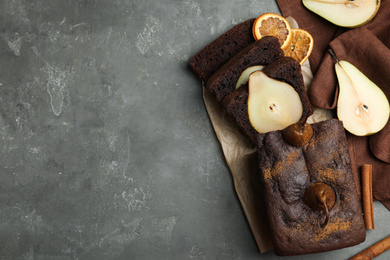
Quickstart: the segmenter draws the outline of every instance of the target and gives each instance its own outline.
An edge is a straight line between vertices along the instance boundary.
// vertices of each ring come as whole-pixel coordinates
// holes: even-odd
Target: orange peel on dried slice
[[[254,22],[252,30],[253,35],[256,41],[260,39],[265,36],[273,36],[279,39],[280,44],[282,49],[285,49],[289,45],[292,36],[291,31],[291,27],[288,21],[283,17],[277,14],[273,13],[266,13],[259,16]]]
[[[307,60],[311,53],[312,52],[314,43],[313,38],[310,33],[305,30],[301,29],[293,29],[291,30],[292,36],[292,38],[288,46],[283,50],[285,56],[291,57],[298,61],[301,65]]]

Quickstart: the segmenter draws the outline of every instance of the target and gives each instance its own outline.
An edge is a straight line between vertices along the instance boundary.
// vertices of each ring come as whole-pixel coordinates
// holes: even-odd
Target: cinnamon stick
[[[361,260],[372,259],[377,256],[381,254],[387,250],[390,249],[390,236],[388,236],[388,237],[380,241],[368,248],[357,254],[348,260]]]
[[[373,208],[373,204],[372,183],[372,165],[368,164],[364,164],[361,168],[362,188],[362,198],[363,208],[364,220],[366,229],[375,229],[374,217]]]

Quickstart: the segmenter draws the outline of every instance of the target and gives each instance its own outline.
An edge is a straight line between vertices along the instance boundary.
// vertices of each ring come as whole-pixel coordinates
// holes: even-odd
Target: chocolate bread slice
[[[252,18],[233,27],[233,28],[221,35],[216,39],[205,47],[192,58],[190,62],[190,66],[197,75],[203,82],[207,82],[211,75],[215,73],[220,67],[246,47],[255,41],[252,32],[253,23],[255,19]]]
[[[265,67],[261,70],[270,77],[290,84],[299,94],[303,108],[303,113],[300,121],[305,122],[308,117],[312,114],[312,108],[305,90],[301,68],[298,62],[292,58],[288,57],[283,57]],[[248,84],[246,84],[232,92],[223,99],[221,103],[229,115],[233,117],[240,129],[253,143],[257,144],[257,136],[258,132],[253,128],[249,120],[247,108],[248,92]]]
[[[259,65],[267,65],[284,56],[283,50],[280,47],[278,39],[272,36],[266,36],[249,45],[226,63],[210,77],[206,84],[206,88],[215,95],[218,101],[221,102],[227,95],[235,90],[237,80],[243,71],[250,66]]]
[[[247,108],[248,94],[248,83],[240,87],[225,97],[221,103],[226,110],[228,114],[232,117],[237,124],[239,128],[243,133],[252,143],[256,144],[257,140],[257,136],[258,132],[253,128],[249,120],[248,112]]]
[[[294,147],[284,140],[280,130],[258,135],[258,177],[264,189],[267,212],[272,233],[275,253],[280,256],[308,254],[328,251],[356,245],[365,240],[365,228],[360,204],[351,170],[350,159],[346,137],[342,122],[336,119],[316,123],[312,125],[314,134],[309,143],[301,147]],[[327,224],[323,225],[327,213],[319,211],[313,211],[305,202],[303,198],[306,190],[312,183],[321,183],[330,186],[335,194],[335,204],[330,210]]]

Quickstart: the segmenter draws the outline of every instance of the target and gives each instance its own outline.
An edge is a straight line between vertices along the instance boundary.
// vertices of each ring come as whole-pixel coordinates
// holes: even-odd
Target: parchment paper
[[[225,159],[232,175],[235,189],[242,206],[255,239],[261,253],[263,253],[272,249],[272,240],[265,208],[259,190],[255,186],[252,180],[253,175],[256,174],[257,169],[256,158],[256,146],[252,143],[241,133],[236,124],[232,119],[220,105],[214,96],[203,86],[203,97],[207,111],[214,129],[217,137],[221,145]],[[313,114],[308,120],[309,123],[317,122],[328,119],[332,117],[331,111],[313,107]],[[313,77],[308,59],[302,66],[302,72],[306,89],[308,88]],[[298,28],[296,22],[291,17],[287,17],[292,28]]]

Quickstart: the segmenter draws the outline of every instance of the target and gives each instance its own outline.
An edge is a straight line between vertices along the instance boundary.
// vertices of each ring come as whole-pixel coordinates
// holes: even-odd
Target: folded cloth
[[[329,48],[333,50],[339,60],[346,60],[354,65],[383,90],[390,101],[390,25],[387,20],[390,16],[390,0],[382,0],[379,10],[374,19],[360,27],[352,29],[342,28],[332,24],[304,7],[301,0],[276,0],[283,16],[291,16],[296,19],[301,28],[312,34],[314,41],[314,50],[309,58],[314,77],[309,89],[309,97],[312,104],[322,108],[335,109],[337,104],[338,88],[334,66],[335,62],[328,52]],[[360,168],[363,164],[368,163],[373,165],[373,199],[381,201],[390,211],[390,121],[386,126],[379,133],[365,137],[360,137],[347,133],[349,149],[351,154],[352,168],[359,193],[360,191]]]

